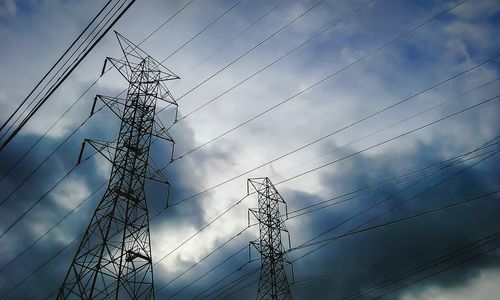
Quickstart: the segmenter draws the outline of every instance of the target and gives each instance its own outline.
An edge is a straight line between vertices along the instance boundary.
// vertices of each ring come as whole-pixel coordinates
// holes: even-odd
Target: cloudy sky
[[[164,22],[189,1],[138,0],[113,28],[137,44],[156,31],[140,46],[176,73],[181,79],[167,83],[178,103],[181,120],[170,128],[176,144],[175,161],[164,170],[172,185],[169,203],[180,203],[165,210],[165,187],[149,183],[146,188],[151,216],[151,234],[156,294],[158,298],[190,299],[198,296],[202,298],[255,299],[260,261],[249,262],[248,250],[237,252],[259,236],[256,225],[247,229],[248,209],[258,205],[253,194],[179,248],[180,244],[247,194],[246,178],[269,177],[288,204],[289,218],[285,223],[290,232],[294,280],[290,266],[286,268],[294,299],[482,299],[494,299],[499,293],[500,268],[498,232],[500,228],[499,164],[497,149],[500,80],[499,41],[500,0],[445,1],[349,0],[194,0],[168,23]],[[65,176],[74,167],[83,138],[115,140],[120,124],[111,112],[103,110],[87,120],[95,94],[116,95],[128,86],[116,71],[107,72],[85,95],[79,96],[99,77],[105,57],[122,57],[116,38],[111,31],[0,155],[0,269],[0,297],[7,299],[45,299],[61,285],[79,241],[105,189],[98,189],[108,178],[111,167],[96,154]],[[2,123],[103,5],[98,0],[0,0],[0,119]],[[170,159],[170,145],[159,142],[152,146],[152,159],[163,167]],[[173,122],[169,109],[157,115],[165,125]],[[303,244],[329,239],[331,243],[295,249]],[[406,221],[351,233],[409,217]],[[78,99],[73,108],[53,127],[54,122]],[[16,163],[41,136],[45,136],[23,159]],[[448,208],[418,217],[412,216],[444,207]],[[231,288],[230,281],[243,280]],[[252,260],[259,256],[253,248]],[[199,278],[228,258],[226,262]]]

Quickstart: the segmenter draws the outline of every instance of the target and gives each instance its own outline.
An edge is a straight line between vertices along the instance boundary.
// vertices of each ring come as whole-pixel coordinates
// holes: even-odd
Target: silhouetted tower
[[[124,58],[120,59],[107,58],[102,71],[106,70],[106,63],[110,62],[128,81],[128,91],[125,99],[113,97],[97,96],[92,107],[92,115],[98,98],[121,119],[119,135],[115,143],[98,141],[84,140],[78,161],[81,161],[86,142],[112,162],[112,170],[107,189],[93,216],[58,294],[58,299],[154,299],[154,288],[148,211],[145,194],[145,179],[152,179],[170,185],[164,176],[148,167],[150,147],[153,137],[161,138],[173,143],[172,139],[165,128],[155,117],[156,101],[166,101],[177,112],[177,104],[166,87],[165,81],[180,78],[121,35],[116,33]]]
[[[282,233],[288,234],[288,242],[290,248],[290,237],[280,213],[280,205],[286,206],[285,202],[268,177],[263,178],[252,178],[247,180],[247,192],[250,193],[250,186],[254,189],[258,197],[258,209],[249,209],[259,222],[260,238],[250,243],[261,253],[261,266],[259,284],[257,296],[257,300],[268,299],[276,300],[279,299],[292,299],[292,297],[284,266],[286,264],[291,264],[286,251],[282,243]]]

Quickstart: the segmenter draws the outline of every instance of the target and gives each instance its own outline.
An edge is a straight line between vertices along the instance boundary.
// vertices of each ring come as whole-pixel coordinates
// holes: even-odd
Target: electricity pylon
[[[92,115],[98,98],[121,119],[119,135],[115,143],[98,141],[84,140],[78,161],[81,161],[86,142],[112,162],[112,169],[107,189],[93,216],[85,233],[58,295],[57,299],[154,299],[154,288],[148,212],[144,186],[146,178],[169,184],[165,177],[158,171],[153,171],[149,166],[149,159],[150,146],[153,136],[166,140],[173,144],[173,140],[159,120],[155,119],[155,110],[157,101],[164,101],[173,106],[177,116],[177,104],[166,87],[165,81],[180,78],[120,34],[116,33],[124,58],[120,59],[106,58],[103,69],[104,74],[107,61],[113,65],[128,82],[128,91],[125,99],[113,97],[97,96],[92,107]]]
[[[280,205],[284,205],[286,211],[286,203],[281,196],[268,177],[263,178],[252,178],[247,180],[247,193],[250,193],[250,186],[254,189],[257,194],[258,200],[258,208],[249,210],[259,222],[259,228],[260,238],[251,243],[261,255],[261,265],[257,300],[270,299],[274,300],[287,299],[292,299],[291,293],[285,270],[285,264],[291,264],[286,251],[282,243],[282,233],[288,234],[288,242],[290,248],[290,236],[280,212]]]

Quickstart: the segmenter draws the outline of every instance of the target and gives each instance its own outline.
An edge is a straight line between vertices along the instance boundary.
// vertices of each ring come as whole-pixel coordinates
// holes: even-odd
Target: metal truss
[[[290,236],[280,213],[280,205],[284,206],[287,216],[287,210],[286,203],[281,196],[268,177],[264,178],[252,178],[247,180],[247,193],[250,193],[251,188],[257,193],[258,201],[258,208],[249,210],[249,216],[251,212],[259,223],[259,229],[260,237],[256,241],[250,242],[257,250],[261,256],[261,266],[259,284],[257,296],[257,300],[268,299],[276,300],[281,299],[292,299],[291,292],[285,270],[285,264],[291,264],[286,251],[282,243],[282,233],[288,236],[288,245],[290,248]]]
[[[108,186],[96,210],[86,231],[56,299],[155,299],[154,288],[148,211],[145,194],[145,179],[153,179],[169,185],[167,179],[156,170],[151,171],[149,165],[149,154],[152,137],[160,137],[174,144],[173,140],[159,120],[155,119],[155,110],[157,101],[164,101],[172,105],[177,113],[177,104],[165,85],[166,81],[180,78],[117,32],[116,34],[125,59],[107,58],[103,70],[106,68],[106,62],[110,62],[128,82],[127,96],[123,99],[98,95],[95,100],[99,99],[121,119],[119,134],[115,142],[84,140],[78,161],[82,159],[85,144],[88,144],[112,163],[112,169]],[[92,113],[96,107],[94,102]]]

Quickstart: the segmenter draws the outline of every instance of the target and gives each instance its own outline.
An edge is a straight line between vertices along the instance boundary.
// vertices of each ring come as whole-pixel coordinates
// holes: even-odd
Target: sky
[[[180,204],[166,208],[166,189],[161,185],[148,182],[146,192],[150,215],[155,217],[150,224],[156,298],[182,299],[200,298],[256,299],[259,263],[257,250],[236,252],[258,238],[257,226],[248,227],[248,210],[257,207],[257,197],[247,194],[247,178],[269,177],[287,204],[289,218],[284,221],[290,233],[292,266],[285,265],[293,299],[494,299],[500,292],[499,238],[485,239],[500,230],[499,162],[497,149],[500,80],[499,42],[500,1],[488,0],[451,1],[327,0],[312,8],[319,0],[195,0],[167,23],[163,23],[184,5],[186,1],[138,0],[113,28],[160,61],[181,78],[166,84],[178,102],[180,120],[169,129],[175,141],[174,161],[164,171],[172,186],[168,202]],[[7,299],[45,299],[60,286],[77,249],[80,234],[85,230],[105,190],[99,188],[109,177],[111,167],[104,158],[94,155],[65,176],[74,167],[83,139],[115,140],[120,121],[105,109],[88,118],[95,94],[116,95],[128,86],[116,70],[99,77],[105,57],[122,57],[115,34],[109,33],[0,155],[0,269],[0,297]],[[102,0],[0,0],[0,121],[4,121],[102,6]],[[171,147],[167,142],[153,143],[151,157],[160,166],[169,164]],[[243,197],[242,201],[186,243],[182,243]],[[173,124],[172,111],[167,109],[156,116],[165,124]],[[298,247],[311,241],[335,239],[322,247]],[[234,279],[255,272],[233,288],[220,288]],[[196,35],[236,3],[235,7],[200,34]],[[39,143],[16,165],[12,166],[43,135]],[[76,100],[75,104],[55,126],[48,130]],[[448,206],[448,208],[416,217],[412,216]],[[11,229],[11,224],[29,210]],[[93,153],[87,148],[85,158]],[[97,83],[81,95],[97,79]]]

